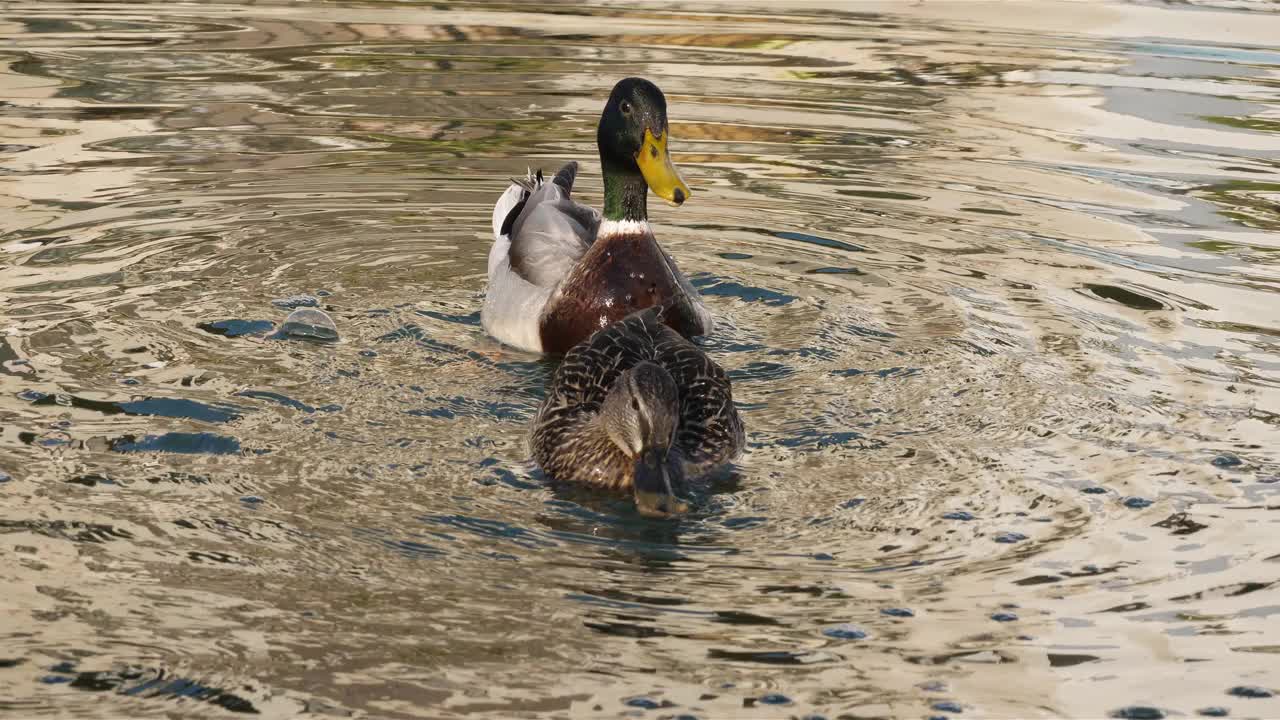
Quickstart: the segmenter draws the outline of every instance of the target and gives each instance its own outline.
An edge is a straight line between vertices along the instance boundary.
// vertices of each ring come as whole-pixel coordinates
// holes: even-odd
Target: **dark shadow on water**
[[[125,435],[110,441],[110,447],[112,451],[124,453],[141,452],[155,452],[185,454],[207,454],[222,455],[239,454],[241,450],[240,442],[236,438],[208,433],[187,433],[173,432],[160,435],[135,436]]]
[[[731,381],[736,383],[758,381],[777,381],[794,375],[796,371],[794,367],[779,363],[760,361],[755,361],[738,368],[728,371],[727,375]]]
[[[1085,284],[1084,290],[1098,298],[1114,302],[1136,310],[1144,311],[1165,310],[1173,309],[1159,300],[1119,286],[1098,284]]]
[[[135,537],[130,531],[105,524],[76,521],[50,520],[0,520],[0,535],[12,533],[29,532],[52,538],[68,540],[77,543],[104,543],[116,540],[131,540]]]
[[[237,392],[236,396],[266,401],[309,414],[316,412],[317,408],[277,392],[250,389]],[[319,410],[330,412],[338,406],[330,406],[319,408]]]
[[[205,684],[189,678],[173,675],[160,668],[127,667],[115,670],[101,671],[78,671],[73,664],[64,662],[52,667],[51,674],[43,676],[38,681],[47,685],[65,684],[70,688],[87,692],[109,692],[141,699],[173,700],[183,698],[209,704],[230,712],[256,715],[260,712],[249,699],[228,690]]]
[[[772,665],[803,666],[836,661],[840,657],[823,653],[815,653],[803,651],[779,650],[747,651],[737,651],[711,648],[707,654],[708,659],[734,662]]]
[[[680,517],[663,519],[646,517],[639,514],[630,495],[622,491],[610,491],[547,480],[541,472],[536,472],[556,497],[546,505],[555,512],[540,514],[539,521],[559,536],[572,541],[582,542],[589,537],[592,544],[616,543],[630,551],[638,549],[659,550],[664,554],[677,548],[681,552],[697,552],[699,548],[708,549],[709,521],[719,516],[714,501],[715,496],[734,493],[739,490],[742,477],[735,467],[726,467],[692,482],[683,496],[690,502],[690,512]],[[724,552],[724,548],[714,548],[718,552]]]
[[[550,481],[538,469],[529,475],[514,472],[487,461],[481,465],[491,471],[482,485],[502,484],[522,492],[538,492],[549,488],[555,497],[544,502],[545,511],[537,514],[532,528],[491,515],[487,517],[457,513],[426,514],[416,518],[428,528],[425,532],[408,532],[412,539],[404,539],[386,531],[367,528],[356,532],[406,556],[429,557],[452,553],[451,546],[474,548],[477,541],[488,546],[494,559],[514,560],[524,551],[540,551],[558,548],[566,544],[596,546],[609,558],[650,571],[666,572],[675,569],[674,563],[688,562],[692,554],[737,554],[735,549],[712,544],[715,537],[723,536],[724,527],[706,521],[719,515],[712,500],[716,495],[737,492],[741,478],[734,468],[727,468],[699,480],[685,496],[691,501],[692,511],[679,518],[659,519],[640,516],[630,495]],[[597,561],[576,552],[565,556],[565,562],[592,564]]]
[[[865,252],[866,248],[841,241],[814,235],[804,233],[788,231],[774,233],[778,238],[796,241],[808,244],[834,249],[844,250],[850,252]]]
[[[796,296],[764,288],[747,285],[722,277],[703,273],[694,276],[690,280],[703,296],[711,296],[737,298],[746,302],[758,302],[768,306],[785,306],[799,299]]]
[[[136,400],[120,401],[102,401],[64,394],[53,395],[31,391],[27,391],[20,396],[31,401],[32,406],[55,406],[72,407],[109,415],[122,414],[136,416],[151,416],[190,419],[210,423],[224,423],[239,419],[244,408],[232,405],[215,405],[182,398],[145,397]]]
[[[481,319],[480,312],[476,311],[466,315],[450,314],[427,310],[419,310],[414,312],[422,316],[450,323],[465,325],[471,327],[481,327]]]
[[[430,406],[406,411],[410,416],[444,419],[455,419],[461,417],[490,419],[501,422],[514,421],[524,421],[532,418],[533,410],[529,405],[503,402],[487,402],[459,396],[450,398],[444,397],[425,398]]]
[[[274,330],[274,323],[266,320],[254,320],[229,319],[197,324],[197,328],[209,333],[226,337],[238,337],[248,335],[266,335]]]

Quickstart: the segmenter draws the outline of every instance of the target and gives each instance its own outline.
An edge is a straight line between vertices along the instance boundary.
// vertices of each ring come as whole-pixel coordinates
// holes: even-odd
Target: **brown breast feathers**
[[[668,308],[663,316],[665,323],[686,337],[692,337],[703,332],[691,300],[680,287],[667,260],[655,241],[643,234],[628,234],[598,238],[562,283],[540,320],[540,335],[544,353],[563,353],[595,332],[638,310],[661,304]]]

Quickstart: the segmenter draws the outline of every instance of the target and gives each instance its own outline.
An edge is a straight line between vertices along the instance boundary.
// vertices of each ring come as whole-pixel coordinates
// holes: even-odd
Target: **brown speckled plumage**
[[[551,382],[548,394],[535,418],[531,442],[534,458],[549,475],[558,480],[616,489],[631,489],[634,463],[604,432],[597,420],[606,395],[621,373],[645,359],[654,362],[669,372],[679,389],[679,417],[671,452],[677,453],[688,479],[695,478],[733,459],[744,445],[744,428],[732,400],[730,384],[723,370],[691,342],[663,323],[657,307],[632,314],[572,348],[564,357]]]

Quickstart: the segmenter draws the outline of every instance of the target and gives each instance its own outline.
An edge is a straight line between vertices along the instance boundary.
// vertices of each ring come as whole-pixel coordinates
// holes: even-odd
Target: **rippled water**
[[[1268,3],[825,3],[568,3],[246,2],[240,3],[8,2],[0,6],[0,498],[0,709],[21,717],[295,716],[428,717],[1084,717],[1225,708],[1235,717],[1280,717],[1280,661],[1280,51],[1280,14]],[[612,82],[632,73],[653,78],[669,95],[675,156],[696,195],[684,208],[652,205],[659,233],[720,319],[705,347],[731,373],[748,431],[748,453],[681,522],[644,521],[621,499],[552,488],[529,463],[524,435],[553,363],[498,346],[478,327],[493,200],[513,175],[579,158],[585,198],[601,202],[593,125]],[[343,335],[336,345],[282,340],[272,334],[299,301],[328,309]]]

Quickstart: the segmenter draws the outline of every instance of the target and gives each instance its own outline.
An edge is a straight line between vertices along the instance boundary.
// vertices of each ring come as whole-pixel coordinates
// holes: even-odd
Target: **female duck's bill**
[[[532,181],[514,184],[499,201],[494,213],[495,244],[489,258],[489,283],[482,318],[486,330],[501,342],[528,350],[563,353],[592,334],[635,311],[662,305],[666,323],[687,337],[708,333],[714,323],[693,286],[658,244],[647,219],[647,195],[649,191],[679,206],[693,194],[670,160],[666,98],[654,84],[641,78],[626,78],[614,86],[597,125],[597,140],[604,180],[604,213],[570,199],[577,163],[567,164],[550,182]]]
[[[634,499],[639,513],[648,517],[672,517],[686,513],[690,507],[680,495],[686,491],[681,465],[669,461],[670,447],[652,447],[644,450],[636,460],[632,479]]]

